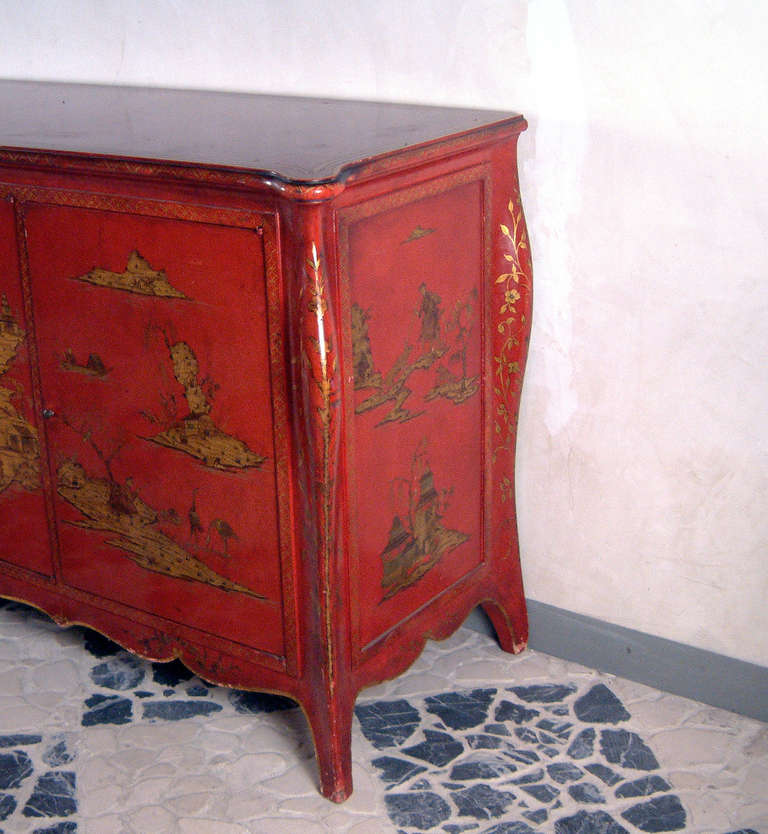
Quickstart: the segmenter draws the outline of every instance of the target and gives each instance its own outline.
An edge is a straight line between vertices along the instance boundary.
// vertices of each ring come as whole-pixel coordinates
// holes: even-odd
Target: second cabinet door
[[[258,229],[62,205],[26,204],[24,216],[55,511],[62,583],[105,599],[280,656],[284,654],[282,577],[287,543],[281,541],[269,333],[270,304],[265,277],[263,245]]]

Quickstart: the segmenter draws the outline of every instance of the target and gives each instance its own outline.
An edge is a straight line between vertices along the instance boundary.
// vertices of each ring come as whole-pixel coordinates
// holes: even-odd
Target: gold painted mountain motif
[[[146,504],[128,482],[121,484],[111,478],[90,477],[78,462],[70,460],[60,464],[57,473],[57,491],[61,498],[73,507],[83,516],[83,520],[70,523],[78,527],[112,534],[116,537],[105,542],[112,547],[126,552],[131,560],[141,567],[166,576],[201,583],[228,592],[236,592],[264,600],[263,596],[217,573],[158,528],[157,524],[166,516]]]
[[[407,238],[401,242],[403,244],[418,240],[435,232],[435,228],[425,228],[417,225],[411,232]]]
[[[239,439],[226,433],[216,425],[210,415],[215,387],[209,380],[199,380],[199,366],[196,356],[186,342],[175,342],[169,349],[176,380],[183,387],[189,413],[167,429],[147,439],[156,444],[188,454],[210,468],[224,471],[237,469],[260,468],[267,457],[254,452]]]
[[[85,363],[79,363],[75,357],[73,351],[68,349],[65,352],[61,362],[62,369],[100,378],[106,377],[109,371],[98,354],[90,354]]]
[[[382,588],[385,592],[382,601],[387,600],[416,583],[448,553],[469,539],[468,535],[457,530],[447,528],[442,523],[450,490],[437,491],[431,469],[417,456],[414,461],[414,467],[420,467],[420,472],[415,479],[415,483],[409,486],[409,509],[405,521],[398,515],[394,516],[386,546],[380,555],[383,567]]]
[[[18,412],[12,401],[16,393],[13,389],[0,385],[0,494],[14,483],[24,490],[34,490],[40,486],[39,458],[39,442],[36,428]],[[25,336],[25,332],[14,317],[6,296],[2,295],[0,302],[0,380],[7,373]]]
[[[479,375],[470,376],[467,372],[467,349],[474,325],[477,292],[474,288],[464,299],[457,301],[447,321],[443,315],[441,298],[423,283],[419,288],[421,299],[415,312],[420,324],[416,347],[407,341],[390,369],[385,374],[376,368],[368,326],[372,313],[353,303],[351,313],[355,390],[375,389],[356,406],[356,414],[363,414],[391,402],[391,407],[377,425],[393,422],[405,422],[423,414],[425,409],[414,411],[404,406],[414,392],[406,385],[410,376],[419,371],[429,371],[433,374],[432,386],[425,396],[425,402],[444,397],[458,406],[479,391]]]
[[[75,277],[76,280],[104,287],[138,294],[158,297],[186,299],[186,295],[172,286],[163,270],[156,270],[151,267],[149,262],[136,249],[129,254],[126,268],[121,274],[101,268],[95,268],[83,275]]]

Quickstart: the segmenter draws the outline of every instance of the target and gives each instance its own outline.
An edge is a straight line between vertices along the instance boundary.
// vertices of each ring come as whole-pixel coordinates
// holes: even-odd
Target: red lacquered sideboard
[[[399,674],[417,657],[427,639],[448,637],[478,604],[489,614],[505,651],[521,651],[528,639],[515,518],[514,463],[517,417],[530,324],[531,268],[516,167],[516,139],[526,125],[522,116],[487,111],[252,95],[0,81],[0,583],[0,595],[36,605],[59,623],[84,623],[150,660],[180,659],[212,683],[289,695],[302,705],[313,731],[323,794],[338,802],[350,795],[350,731],[355,697],[361,688]]]

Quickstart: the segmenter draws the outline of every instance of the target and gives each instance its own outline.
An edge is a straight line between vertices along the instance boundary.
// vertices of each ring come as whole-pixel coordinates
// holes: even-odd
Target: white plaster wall
[[[540,601],[757,663],[768,664],[768,385],[765,368],[768,351],[768,153],[768,63],[764,59],[768,4],[749,0],[529,0],[280,0],[0,0],[0,77],[54,79],[364,97],[522,110],[532,125],[521,143],[521,171],[536,270],[535,316],[518,454],[519,516],[527,593]]]
[[[768,4],[745,2],[596,2],[530,3],[528,37],[535,128],[524,166],[538,293],[519,457],[520,520],[528,593],[534,598],[595,617],[762,664],[768,664],[768,280],[768,113],[768,66],[761,55],[768,26]]]

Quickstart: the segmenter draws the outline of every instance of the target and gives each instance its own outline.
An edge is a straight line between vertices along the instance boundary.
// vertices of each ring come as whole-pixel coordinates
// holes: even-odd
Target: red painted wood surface
[[[0,201],[0,443],[4,451],[0,463],[0,540],[3,544],[0,554],[2,559],[42,575],[52,575],[53,569],[43,495],[38,421],[33,397],[27,315],[19,281],[19,265],[16,243],[16,222],[12,203],[8,199]]]
[[[276,165],[275,146],[240,170],[232,165],[254,133],[255,116],[279,119],[275,100],[204,95],[196,99],[201,113],[231,114],[232,121],[204,160],[205,140],[169,135],[178,162],[157,162],[154,140],[127,147],[94,111],[92,156],[86,124],[57,150],[42,109],[0,141],[0,462],[0,595],[29,601],[61,622],[82,621],[152,660],[179,657],[207,679],[233,686],[283,693],[299,700],[313,729],[323,794],[339,802],[351,792],[349,737],[355,696],[362,687],[400,673],[415,659],[426,639],[447,637],[478,603],[486,607],[505,650],[520,651],[528,638],[513,504],[516,421],[530,325],[530,259],[514,161],[522,118],[502,114],[325,102],[285,102],[287,116],[263,136],[284,137],[299,113],[324,118],[325,148],[304,139],[284,148],[285,169],[278,178],[261,172]],[[65,87],[57,91],[73,124],[106,95],[119,113],[161,119],[162,104],[190,108],[190,97]],[[29,94],[31,111],[58,94],[49,87],[0,85],[0,98]]]
[[[366,201],[343,213],[346,229],[343,256],[349,266],[349,316],[355,320],[353,333],[354,393],[349,402],[348,465],[350,485],[351,554],[356,652],[362,652],[401,621],[406,613],[418,610],[483,563],[484,523],[482,348],[487,329],[483,316],[486,289],[484,280],[483,179],[463,183],[439,182],[437,193],[422,195],[420,189]]]

